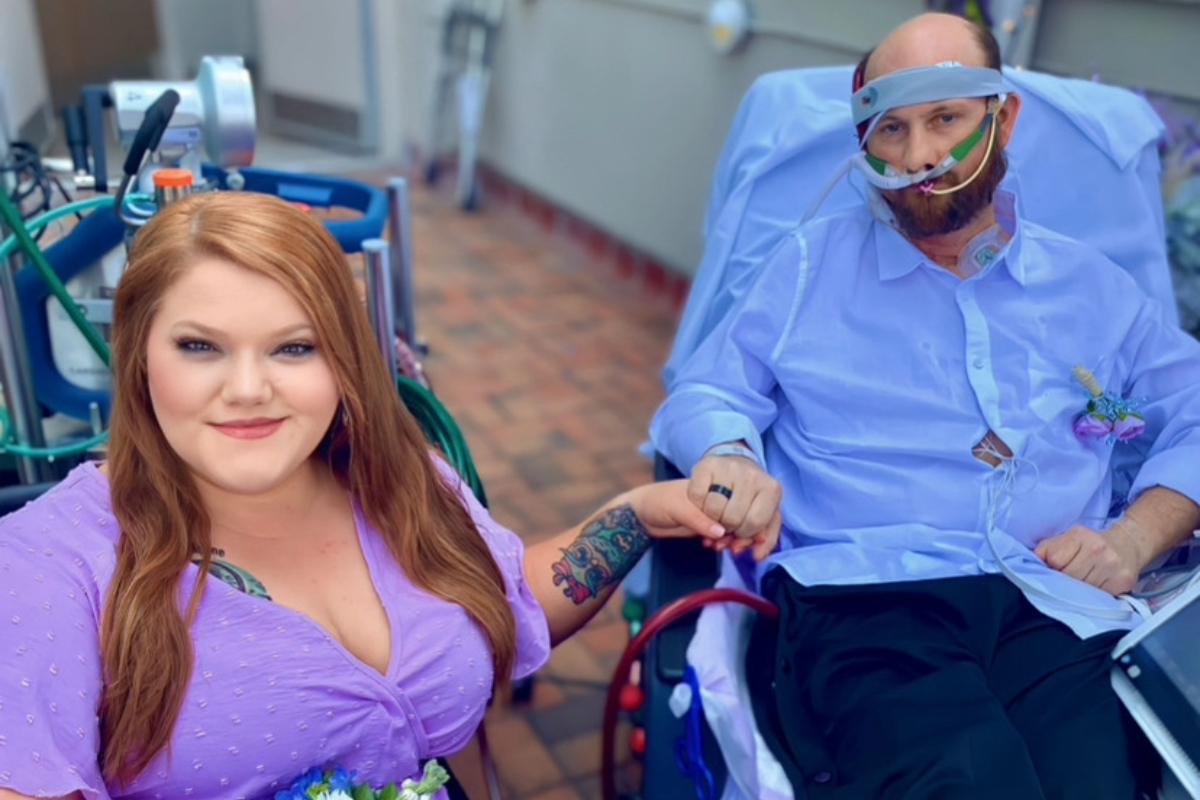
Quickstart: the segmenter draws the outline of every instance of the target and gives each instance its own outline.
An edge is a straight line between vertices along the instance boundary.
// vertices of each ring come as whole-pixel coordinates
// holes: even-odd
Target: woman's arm
[[[36,800],[25,795],[21,795],[6,789],[0,788],[0,800]],[[63,798],[58,798],[54,800],[84,800],[81,792],[75,792],[70,795]]]
[[[547,617],[552,645],[559,643],[584,625],[599,609],[649,546],[650,538],[702,536],[711,541],[730,539],[723,528],[698,509],[687,497],[687,480],[647,484],[622,494],[604,506],[588,521],[551,539],[526,548],[524,570],[527,583]],[[739,549],[753,547],[756,558],[764,558],[776,544],[766,531],[755,537],[737,540],[731,545]]]

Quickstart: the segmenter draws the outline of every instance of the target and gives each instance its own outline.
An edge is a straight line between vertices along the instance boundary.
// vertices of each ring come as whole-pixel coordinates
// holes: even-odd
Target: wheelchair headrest
[[[1090,244],[1127,271],[1175,319],[1176,312],[1167,262],[1157,146],[1164,125],[1144,98],[1119,87],[1005,68],[1004,77],[1023,102],[1008,148],[1009,170],[1003,186],[1016,191],[1023,215],[1033,222]],[[831,175],[860,147],[850,108],[853,66],[785,70],[760,76],[747,92],[739,108],[717,164],[705,220],[705,255],[696,273],[664,377],[669,385],[677,368],[726,311],[779,239],[799,222]],[[861,187],[842,179],[821,205],[821,215],[864,202]]]

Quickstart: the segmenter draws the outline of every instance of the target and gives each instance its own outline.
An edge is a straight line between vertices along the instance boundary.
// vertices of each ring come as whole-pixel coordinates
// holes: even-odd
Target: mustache
[[[994,150],[989,163],[979,177],[958,191],[949,194],[935,195],[921,189],[919,185],[910,186],[895,193],[884,193],[884,198],[894,214],[898,228],[909,239],[919,239],[948,234],[963,228],[978,216],[981,211],[992,203],[995,191],[1007,171],[1007,158],[1001,149]],[[946,182],[951,187],[962,180],[952,171],[932,180],[933,187]]]

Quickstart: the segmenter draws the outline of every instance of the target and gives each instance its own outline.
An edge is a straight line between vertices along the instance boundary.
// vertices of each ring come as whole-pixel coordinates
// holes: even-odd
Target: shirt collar
[[[934,264],[911,242],[896,229],[894,217],[886,203],[877,191],[871,191],[869,198],[870,207],[878,223],[874,226],[878,274],[881,282],[902,278],[924,263],[942,269]],[[1020,285],[1025,285],[1026,275],[1023,261],[1020,257],[1021,232],[1019,223],[1020,217],[1019,205],[1015,194],[1005,189],[997,189],[993,202],[998,224],[1012,237],[1001,250],[996,259],[1002,262],[1013,279]]]

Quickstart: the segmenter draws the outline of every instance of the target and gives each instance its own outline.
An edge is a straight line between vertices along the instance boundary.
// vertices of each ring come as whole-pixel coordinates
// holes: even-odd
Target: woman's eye
[[[301,357],[309,355],[315,351],[316,347],[314,344],[305,342],[293,342],[282,345],[277,351],[278,354],[293,357]]]
[[[957,115],[950,113],[947,113],[940,115],[939,120],[942,124],[951,124],[957,120]]]
[[[206,353],[215,352],[215,347],[210,343],[202,340],[192,339],[183,339],[176,342],[176,346],[181,352],[188,353]]]

